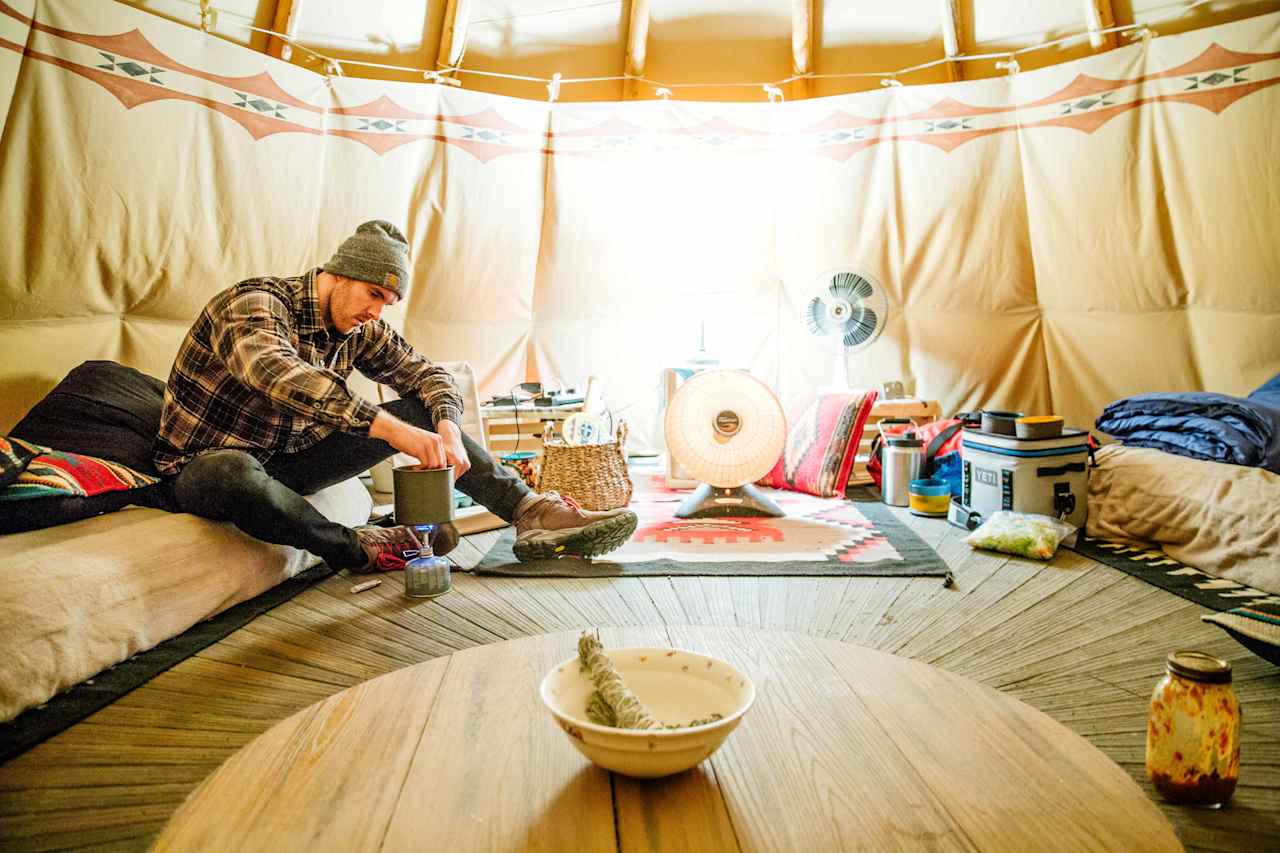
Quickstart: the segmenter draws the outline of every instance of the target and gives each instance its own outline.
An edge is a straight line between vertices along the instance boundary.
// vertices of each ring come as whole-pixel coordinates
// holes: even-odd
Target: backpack
[[[925,458],[919,478],[939,478],[947,481],[953,495],[961,495],[962,471],[960,452],[963,428],[967,421],[967,416],[963,414],[957,417],[935,421],[916,427],[913,421],[902,419],[886,419],[880,424],[910,424],[917,437],[925,442]],[[881,431],[872,441],[867,471],[878,488],[882,482],[882,446],[885,434]],[[892,430],[891,436],[907,430]]]

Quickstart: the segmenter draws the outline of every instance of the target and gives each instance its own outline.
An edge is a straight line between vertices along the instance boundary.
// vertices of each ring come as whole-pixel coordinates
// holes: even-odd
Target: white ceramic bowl
[[[631,730],[598,725],[586,719],[586,705],[595,687],[575,656],[554,667],[541,681],[540,697],[574,747],[600,767],[632,777],[653,778],[677,773],[693,767],[712,754],[736,727],[755,699],[755,687],[750,678],[724,660],[684,650],[665,648],[623,648],[606,650],[624,682],[659,721],[683,724],[718,712],[723,718],[707,724],[679,729]]]

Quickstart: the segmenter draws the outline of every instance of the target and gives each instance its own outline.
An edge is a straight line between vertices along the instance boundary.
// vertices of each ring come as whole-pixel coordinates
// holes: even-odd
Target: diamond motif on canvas
[[[1228,82],[1233,83],[1247,82],[1248,78],[1242,76],[1242,72],[1248,70],[1248,66],[1233,69],[1230,73],[1216,72],[1207,75],[1186,77],[1192,83],[1185,90],[1194,90],[1204,86],[1214,87]]]
[[[234,102],[234,106],[246,109],[250,108],[264,114],[268,114],[278,118],[283,118],[286,105],[272,103],[260,98],[253,98],[245,93],[235,92],[236,97],[240,99]]]
[[[974,119],[970,118],[964,118],[959,120],[949,119],[941,121],[926,121],[926,132],[961,130],[966,130],[973,129],[969,123]]]
[[[1085,98],[1072,102],[1067,103],[1061,115],[1067,115],[1087,111],[1097,106],[1111,106],[1115,104],[1109,99],[1114,93],[1109,93],[1103,94],[1096,98]]]
[[[127,60],[122,62],[118,61],[114,55],[99,51],[101,55],[108,60],[108,64],[97,65],[98,68],[110,71],[119,71],[131,77],[147,77],[148,81],[160,85],[164,85],[155,75],[163,73],[165,69],[149,66],[145,66],[131,60]]]
[[[405,133],[405,120],[397,120],[393,122],[385,119],[381,119],[372,120],[365,118],[360,118],[361,125],[358,129],[362,131],[373,130],[386,132]]]

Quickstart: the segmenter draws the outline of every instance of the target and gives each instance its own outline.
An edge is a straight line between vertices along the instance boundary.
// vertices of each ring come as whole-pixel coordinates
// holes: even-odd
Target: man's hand
[[[397,450],[417,459],[420,465],[427,468],[441,468],[451,464],[455,467],[455,481],[470,469],[470,461],[463,443],[460,429],[451,421],[441,421],[439,434],[422,429],[399,419],[384,410],[379,412],[371,425],[369,433],[371,437],[383,440]]]
[[[455,467],[454,477],[455,481],[466,473],[471,467],[470,460],[462,438],[462,433],[457,424],[449,420],[441,420],[437,427],[438,432],[444,443],[444,451],[449,463]]]
[[[441,436],[415,426],[399,419],[384,410],[379,412],[370,427],[369,433],[371,437],[383,440],[397,450],[415,458],[424,468],[441,468],[447,466],[445,444]]]

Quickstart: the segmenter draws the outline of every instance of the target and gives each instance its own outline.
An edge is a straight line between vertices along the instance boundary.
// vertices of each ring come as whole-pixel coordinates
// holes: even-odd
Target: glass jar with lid
[[[1167,656],[1165,676],[1156,684],[1150,701],[1146,745],[1146,764],[1148,777],[1158,792],[1170,802],[1217,807],[1231,799],[1238,780],[1241,709],[1231,684],[1232,672],[1230,664],[1216,657],[1197,651],[1174,651]]]

